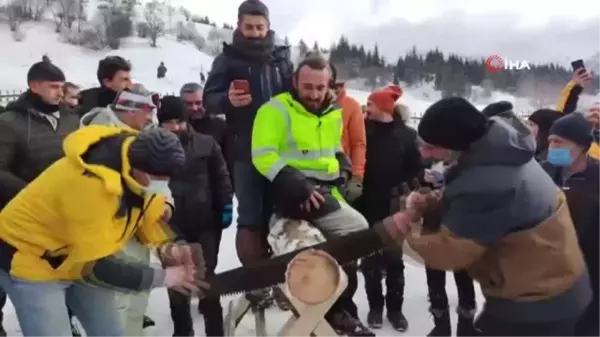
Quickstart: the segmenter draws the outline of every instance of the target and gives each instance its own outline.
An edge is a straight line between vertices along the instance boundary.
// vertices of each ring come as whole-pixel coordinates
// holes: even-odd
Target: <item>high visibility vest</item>
[[[287,165],[301,171],[306,177],[326,181],[332,181],[340,177],[340,166],[335,154],[342,151],[341,146],[341,138],[343,126],[341,107],[335,104],[326,109],[319,117],[305,109],[303,105],[295,100],[290,93],[283,93],[274,97],[259,109],[255,118],[252,133],[252,160],[257,170],[263,175],[272,181],[283,167]]]

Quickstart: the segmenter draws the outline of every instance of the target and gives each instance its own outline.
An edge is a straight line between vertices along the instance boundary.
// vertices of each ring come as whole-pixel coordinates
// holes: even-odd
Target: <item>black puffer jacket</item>
[[[399,186],[404,182],[410,183],[413,178],[418,178],[423,168],[416,141],[417,134],[415,130],[405,125],[400,119],[389,123],[366,120],[367,145],[365,175],[363,181],[363,193],[356,203],[356,207],[371,224],[381,220],[391,214],[391,201],[393,189]]]
[[[276,95],[290,90],[293,71],[293,65],[290,59],[290,50],[288,46],[274,46],[267,60],[261,59],[234,44],[224,46],[224,50],[214,61],[208,78],[204,88],[203,102],[208,113],[215,114],[225,114],[229,130],[232,135],[232,145],[233,157],[237,160],[251,161],[251,136],[254,118],[259,107]],[[228,98],[228,92],[230,83],[235,80],[248,80],[253,101],[247,106],[236,108],[232,106]]]
[[[186,152],[186,163],[184,169],[174,176],[169,183],[176,207],[171,222],[175,230],[179,232],[186,240],[195,240],[200,232],[221,227],[221,216],[224,206],[231,203],[233,194],[228,171],[220,148],[216,141],[210,136],[200,134],[190,130],[182,141]]]

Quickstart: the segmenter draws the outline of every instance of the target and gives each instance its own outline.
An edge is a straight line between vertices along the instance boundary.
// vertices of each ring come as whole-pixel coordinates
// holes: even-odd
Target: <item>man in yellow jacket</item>
[[[25,336],[67,336],[71,334],[67,306],[72,309],[89,336],[119,336],[123,334],[122,326],[115,307],[114,289],[144,291],[157,287],[175,287],[198,291],[194,281],[196,269],[192,264],[180,265],[181,261],[173,261],[169,256],[186,256],[186,262],[191,260],[191,251],[178,245],[174,255],[167,254],[173,234],[162,220],[165,209],[165,196],[149,193],[143,188],[156,181],[168,183],[169,177],[184,164],[185,156],[178,138],[167,130],[155,129],[140,133],[110,126],[90,126],[71,133],[63,142],[64,156],[47,169],[10,201],[0,214],[0,286],[5,290],[15,307],[22,331]],[[145,244],[156,247],[163,258],[168,258],[172,267],[162,268],[127,262],[114,256],[134,236]]]
[[[259,109],[254,122],[252,134],[252,161],[258,172],[271,181],[278,214],[285,217],[309,220],[327,236],[337,236],[368,228],[368,224],[364,217],[345,202],[339,190],[352,176],[352,168],[342,149],[341,140],[343,126],[341,109],[329,94],[329,86],[330,74],[328,61],[319,56],[312,56],[300,63],[294,75],[294,91],[277,95]],[[352,301],[353,285],[342,296],[327,318],[335,329],[344,333],[351,333],[355,336],[372,335],[357,319],[356,307]],[[349,279],[356,277],[356,270],[351,267],[345,266]]]

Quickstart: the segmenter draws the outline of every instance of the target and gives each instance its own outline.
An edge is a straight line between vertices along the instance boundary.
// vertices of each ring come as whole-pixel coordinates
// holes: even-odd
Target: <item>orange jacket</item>
[[[356,100],[346,95],[345,89],[337,96],[337,103],[341,105],[342,109],[343,121],[342,146],[345,153],[351,160],[353,171],[353,176],[362,179],[365,171],[366,153],[366,138],[364,118],[361,106]]]

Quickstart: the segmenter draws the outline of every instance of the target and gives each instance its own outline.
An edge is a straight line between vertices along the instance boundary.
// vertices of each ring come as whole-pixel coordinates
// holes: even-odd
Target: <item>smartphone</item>
[[[585,69],[584,63],[582,59],[581,59],[571,62],[571,63],[573,71],[578,71],[580,69]]]
[[[251,93],[250,92],[249,82],[246,80],[234,80],[233,83],[233,87],[237,90],[243,90],[245,94]]]

